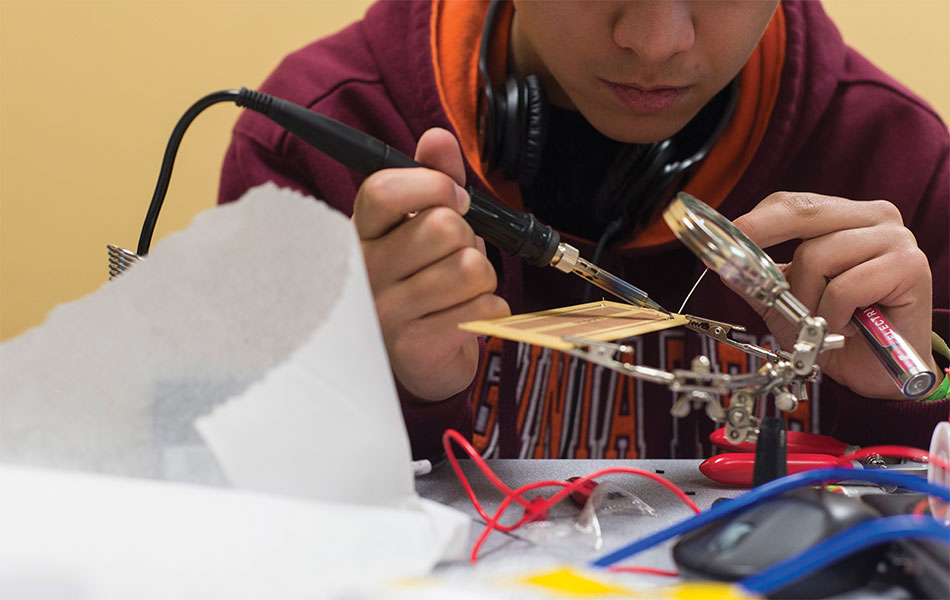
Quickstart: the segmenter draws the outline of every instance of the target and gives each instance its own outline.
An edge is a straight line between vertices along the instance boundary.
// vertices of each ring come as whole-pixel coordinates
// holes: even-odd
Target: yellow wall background
[[[90,293],[107,280],[107,242],[134,250],[168,137],[182,112],[201,96],[220,89],[257,86],[285,54],[362,16],[370,0],[22,0],[0,0],[0,341],[39,323],[54,305]],[[950,112],[950,0],[829,0],[824,3],[848,42],[933,104],[946,120]],[[219,166],[239,109],[222,103],[207,110],[187,129],[154,240],[185,226],[196,213],[215,204]]]

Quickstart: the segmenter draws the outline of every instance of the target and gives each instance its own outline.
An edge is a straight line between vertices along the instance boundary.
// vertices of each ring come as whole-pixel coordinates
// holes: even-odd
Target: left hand
[[[932,370],[939,374],[932,355],[930,343],[932,320],[932,276],[927,258],[917,245],[915,237],[903,224],[900,211],[887,201],[858,201],[809,193],[777,192],[767,197],[751,211],[733,223],[763,249],[793,239],[802,239],[790,263],[779,266],[787,277],[791,293],[807,307],[811,314],[826,319],[830,332],[846,335],[844,349],[825,351],[818,358],[824,373],[865,397],[903,399],[902,395],[866,341],[850,320],[856,309],[877,304],[891,324],[914,348]],[[753,302],[780,346],[789,349],[795,341],[800,329],[775,311]]]

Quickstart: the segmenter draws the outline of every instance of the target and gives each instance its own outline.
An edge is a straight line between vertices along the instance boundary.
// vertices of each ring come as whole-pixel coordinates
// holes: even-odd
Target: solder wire
[[[683,310],[691,296],[698,286],[701,281],[709,270],[707,266],[703,271],[698,278],[684,299],[677,313],[682,314]]]

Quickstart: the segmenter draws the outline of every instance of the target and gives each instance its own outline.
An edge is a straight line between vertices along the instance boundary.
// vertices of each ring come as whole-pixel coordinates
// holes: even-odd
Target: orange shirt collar
[[[779,7],[740,74],[738,99],[733,116],[707,157],[685,190],[714,207],[721,205],[751,162],[762,140],[778,95],[785,50],[786,33],[783,10]],[[504,180],[495,173],[485,175],[480,158],[480,142],[477,138],[477,105],[479,94],[477,64],[482,26],[488,7],[488,2],[467,2],[448,0],[434,0],[430,30],[433,63],[440,100],[459,139],[465,158],[486,185],[509,205],[523,210],[523,203],[516,183]],[[624,247],[632,248],[652,246],[676,239],[662,219],[656,219],[647,229],[641,232]],[[508,41],[504,34],[493,37],[490,69],[496,86],[503,78]],[[497,18],[496,31],[506,31],[512,17],[511,3],[505,3]]]

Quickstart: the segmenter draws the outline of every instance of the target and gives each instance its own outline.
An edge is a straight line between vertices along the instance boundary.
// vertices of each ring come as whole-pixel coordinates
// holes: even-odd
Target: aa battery
[[[936,381],[936,376],[926,365],[909,343],[897,332],[893,329],[875,304],[854,313],[853,320],[887,370],[892,379],[905,397],[912,399],[923,397]]]

